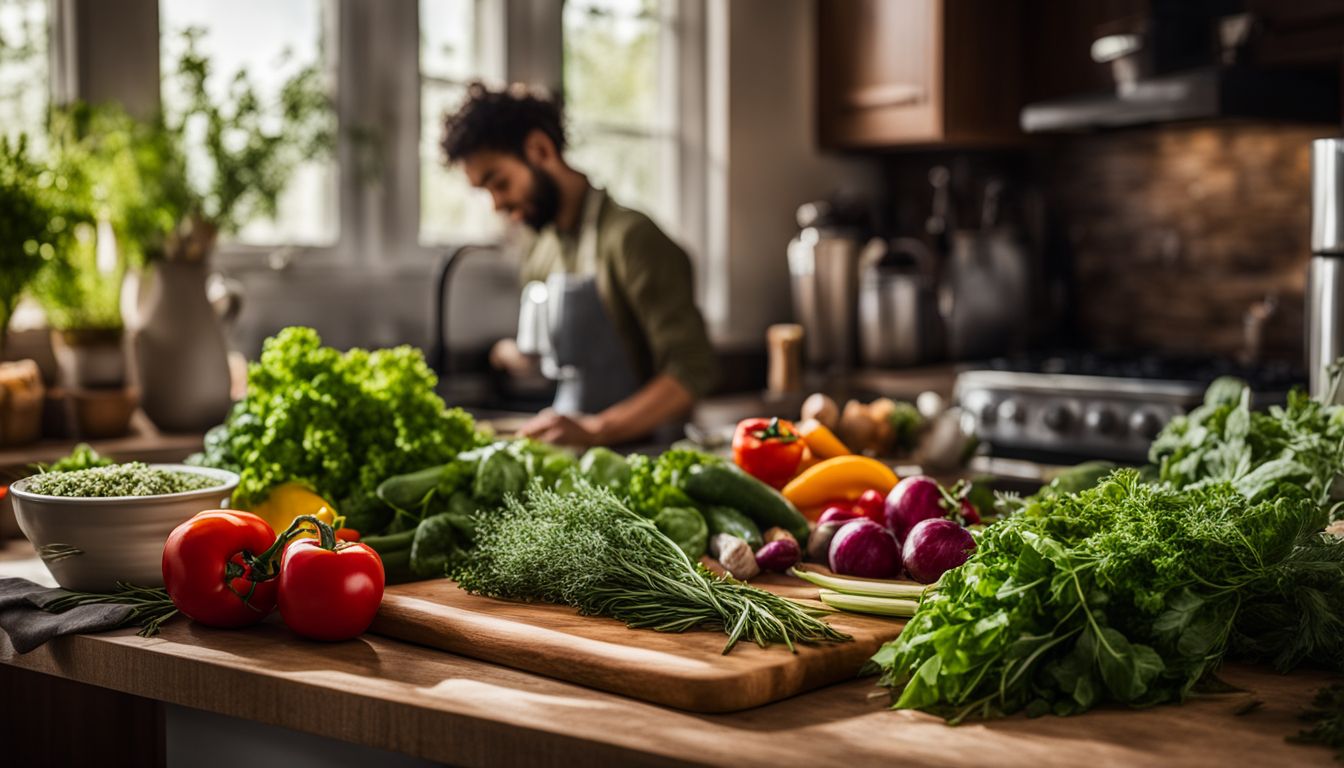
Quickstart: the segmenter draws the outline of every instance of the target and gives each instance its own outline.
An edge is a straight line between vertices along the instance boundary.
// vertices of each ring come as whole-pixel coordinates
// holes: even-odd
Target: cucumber
[[[380,555],[385,577],[385,584],[390,585],[405,583],[419,580],[411,568],[411,549],[408,547]]]
[[[760,529],[751,519],[734,508],[717,505],[706,505],[701,510],[708,526],[709,533],[711,537],[720,533],[725,533],[745,540],[753,551],[762,546],[764,542]]]
[[[372,536],[362,536],[360,542],[370,547],[381,555],[386,555],[392,552],[403,549],[409,552],[415,537],[417,528],[411,528],[407,530],[392,534]]]
[[[415,472],[395,476],[385,479],[376,489],[377,496],[392,507],[407,512],[417,510],[423,505],[430,492],[435,490],[443,473],[443,465],[423,468]]]
[[[763,530],[779,526],[792,533],[801,545],[807,541],[810,531],[807,521],[789,501],[773,488],[729,465],[702,465],[692,467],[684,482],[684,489],[691,498],[702,504],[728,506],[743,513]]]

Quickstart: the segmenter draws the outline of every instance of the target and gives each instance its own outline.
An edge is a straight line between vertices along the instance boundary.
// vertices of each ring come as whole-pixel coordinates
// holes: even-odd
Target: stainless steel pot
[[[862,360],[867,365],[881,367],[909,366],[928,360],[937,350],[937,326],[932,274],[932,254],[923,243],[912,238],[900,238],[889,244],[877,239],[870,241],[860,258],[861,270],[859,289],[859,335]]]
[[[797,213],[801,231],[789,244],[787,254],[790,273],[795,320],[804,327],[804,351],[808,366],[843,371],[852,367],[855,358],[858,282],[859,227],[831,212],[827,204],[818,202],[802,206]]]

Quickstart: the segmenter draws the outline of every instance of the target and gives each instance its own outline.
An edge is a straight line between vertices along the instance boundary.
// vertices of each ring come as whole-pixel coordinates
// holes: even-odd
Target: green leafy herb
[[[344,510],[359,510],[362,517],[378,518],[369,508],[376,489],[383,479],[429,466],[445,464],[460,452],[483,444],[470,416],[459,409],[448,409],[434,391],[435,379],[419,351],[407,346],[370,352],[357,348],[344,353],[322,345],[317,333],[310,328],[289,327],[265,342],[260,360],[249,367],[247,396],[236,404],[223,424],[207,433],[204,453],[191,461],[239,472],[241,481],[233,499],[243,507],[261,501],[272,487],[286,481],[300,481]]]
[[[1265,411],[1251,411],[1251,391],[1239,380],[1227,378],[1218,380],[1207,390],[1204,404],[1187,415],[1173,419],[1151,445],[1150,460],[1157,466],[1159,479],[1176,487],[1196,487],[1213,483],[1232,483],[1251,500],[1271,497],[1287,486],[1301,486],[1320,504],[1327,505],[1341,498],[1340,479],[1344,472],[1344,407],[1324,405],[1299,391],[1290,392],[1286,406],[1274,406]]]
[[[657,515],[664,507],[692,507],[696,505],[683,489],[682,483],[690,468],[694,466],[720,464],[724,460],[716,456],[691,449],[672,449],[654,458],[642,455],[633,455],[628,458],[630,469],[629,492],[628,496],[630,508],[642,515],[651,518]]]
[[[200,44],[206,30],[193,26],[181,32],[182,50],[176,64],[165,73],[164,89],[174,97],[167,100],[170,108],[159,126],[175,150],[188,159],[174,169],[182,173],[190,194],[189,215],[201,218],[220,230],[232,231],[256,216],[275,217],[282,192],[302,162],[328,154],[335,144],[336,122],[329,85],[319,62],[307,63],[281,84],[273,104],[262,96],[244,69],[230,75],[230,98],[222,100],[212,95],[207,85],[214,67]],[[187,152],[190,138],[201,132],[199,152]]]
[[[1333,603],[1344,598],[1342,571],[1325,574],[1321,564],[1344,556],[1344,541],[1318,535],[1324,514],[1307,492],[1281,487],[1276,497],[1252,501],[1230,483],[1202,483],[1182,490],[1144,483],[1134,470],[1119,470],[1091,489],[1077,494],[1048,493],[1022,502],[1019,511],[981,534],[976,551],[964,566],[947,572],[898,639],[881,648],[870,664],[882,673],[881,684],[899,689],[895,707],[934,710],[954,720],[1015,712],[1072,714],[1106,701],[1138,706],[1182,699],[1220,663],[1230,644],[1245,650],[1256,640],[1271,648],[1264,616],[1248,609],[1247,602],[1271,605],[1298,578],[1317,571],[1333,598],[1310,605],[1294,627],[1319,640],[1337,626]],[[1314,658],[1337,653],[1344,643],[1335,638],[1296,654]]]
[[[729,635],[724,654],[743,637],[763,646],[781,641],[793,649],[795,643],[848,640],[800,604],[725,577],[717,576],[695,563],[649,520],[628,509],[610,490],[580,483],[571,493],[562,494],[532,485],[525,499],[511,495],[501,511],[478,516],[474,549],[454,571],[454,578],[468,591],[494,597],[559,603],[577,607],[581,613],[611,616],[632,626],[676,633],[696,628],[720,629]]]
[[[39,472],[65,472],[113,465],[113,460],[102,456],[88,444],[81,442],[75,446],[71,453],[48,466],[39,464],[34,466]]]
[[[1313,706],[1302,714],[1302,719],[1313,724],[1310,728],[1288,739],[1295,742],[1320,744],[1337,750],[1337,759],[1344,760],[1344,684],[1336,684],[1319,690],[1313,701]]]

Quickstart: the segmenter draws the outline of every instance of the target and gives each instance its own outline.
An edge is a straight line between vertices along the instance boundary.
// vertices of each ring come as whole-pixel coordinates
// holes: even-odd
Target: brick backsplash
[[[1236,355],[1243,346],[1244,315],[1253,303],[1276,295],[1279,309],[1265,327],[1264,354],[1275,359],[1300,360],[1303,353],[1303,295],[1309,251],[1310,189],[1309,146],[1311,139],[1335,133],[1329,128],[1248,124],[1209,126],[1176,126],[1056,139],[1045,153],[1043,188],[1072,255],[1077,291],[1077,315],[1084,335],[1096,349],[1180,355]]]

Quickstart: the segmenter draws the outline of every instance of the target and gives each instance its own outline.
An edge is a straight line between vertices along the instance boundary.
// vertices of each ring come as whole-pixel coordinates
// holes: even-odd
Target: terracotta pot
[[[18,527],[11,499],[7,493],[3,498],[0,498],[0,542],[6,539],[17,538],[22,534]]]
[[[66,392],[70,420],[79,439],[92,440],[125,436],[130,430],[130,422],[139,403],[138,393],[133,389],[124,387],[94,389],[71,389]]]
[[[68,330],[53,330],[51,336],[53,351],[58,364],[60,385],[67,387],[78,388],[95,387],[122,387],[126,382],[126,355],[123,342],[125,333],[120,329],[72,329]]]
[[[154,424],[164,431],[192,432],[203,430],[221,422],[230,408],[230,379],[226,344],[221,324],[205,293],[207,267],[204,262],[170,260],[159,263],[153,270],[145,308],[134,336],[135,365],[143,409]]]
[[[42,420],[44,405],[44,389],[37,364],[29,359],[10,363],[0,363],[0,446],[17,446],[35,442],[42,435]]]

